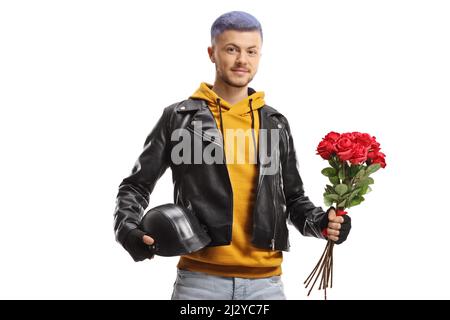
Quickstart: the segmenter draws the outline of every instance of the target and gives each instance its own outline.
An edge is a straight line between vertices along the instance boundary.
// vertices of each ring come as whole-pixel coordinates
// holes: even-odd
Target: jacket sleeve
[[[131,174],[120,183],[118,193],[116,199],[116,207],[114,213],[114,228],[116,240],[124,246],[128,234],[131,230],[136,229],[140,221],[145,210],[149,204],[149,197],[153,190],[155,185],[158,180],[169,166],[168,143],[168,108],[166,108],[154,127],[145,140],[144,147],[133,168]]]
[[[293,225],[305,236],[310,236],[323,239],[322,229],[326,227],[328,223],[328,214],[320,207],[316,207],[305,194],[302,180],[299,173],[298,163],[289,124],[286,118],[282,116],[282,121],[285,128],[285,147],[286,151],[284,156],[281,160],[284,194],[285,194],[288,218]]]

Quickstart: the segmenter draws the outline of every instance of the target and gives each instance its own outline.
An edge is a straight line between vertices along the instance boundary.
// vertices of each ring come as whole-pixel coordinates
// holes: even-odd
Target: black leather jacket
[[[174,190],[174,203],[181,205],[193,211],[206,228],[212,240],[209,246],[229,245],[232,237],[233,200],[231,185],[225,163],[201,164],[174,164],[171,159],[171,151],[175,143],[171,138],[172,131],[178,128],[188,129],[194,139],[196,135],[202,135],[203,149],[210,143],[219,143],[206,133],[207,130],[218,130],[215,120],[205,101],[194,99],[188,99],[166,107],[157,123],[146,139],[143,151],[137,160],[131,174],[120,183],[116,205],[114,227],[117,241],[123,245],[129,232],[137,227],[149,203],[149,198],[157,181],[169,166],[172,171]],[[292,137],[287,119],[273,108],[266,105],[259,109],[260,129],[279,129],[279,147],[277,151],[267,150],[260,144],[258,168],[259,172],[257,191],[253,212],[253,227],[252,244],[260,248],[288,251],[289,246],[287,222],[289,221],[305,236],[324,238],[321,231],[328,223],[327,214],[321,207],[316,207],[304,193],[303,183],[300,176]],[[268,169],[263,158],[269,154],[277,161],[278,169],[276,174],[264,174]],[[202,130],[194,130],[193,121],[202,121]]]

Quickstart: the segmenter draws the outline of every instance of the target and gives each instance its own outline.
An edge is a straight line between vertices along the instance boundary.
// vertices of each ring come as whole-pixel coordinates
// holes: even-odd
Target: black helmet
[[[154,207],[147,212],[142,219],[140,225],[140,229],[150,236],[155,240],[154,249],[154,253],[161,256],[173,256],[182,255],[200,250],[211,242],[211,239],[203,228],[194,214],[189,210],[178,205],[169,203]]]

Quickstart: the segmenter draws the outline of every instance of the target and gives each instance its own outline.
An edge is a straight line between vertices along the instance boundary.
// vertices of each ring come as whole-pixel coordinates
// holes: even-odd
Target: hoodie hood
[[[228,102],[217,95],[212,89],[212,85],[205,82],[202,82],[200,86],[190,98],[197,99],[201,99],[206,101],[214,117],[218,123],[223,138],[226,126],[235,129],[240,128],[245,129],[246,126],[251,124],[252,137],[254,150],[254,155],[257,155],[257,147],[255,129],[259,128],[259,119],[257,110],[261,108],[265,105],[264,96],[264,92],[256,92],[253,88],[248,88],[248,96],[236,103],[232,105]],[[251,119],[250,122],[246,119]]]
[[[212,89],[212,85],[205,82],[202,82],[200,86],[190,98],[197,99],[201,99],[206,101],[211,109],[214,111],[220,108],[222,112],[228,112],[243,116],[246,114],[258,109],[264,106],[265,103],[264,98],[265,94],[261,91],[257,92],[252,88],[248,88],[248,96],[235,104],[231,104],[217,95]]]

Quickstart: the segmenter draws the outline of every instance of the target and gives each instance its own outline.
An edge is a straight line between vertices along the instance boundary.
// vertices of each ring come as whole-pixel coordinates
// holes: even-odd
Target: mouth
[[[243,74],[249,73],[249,70],[240,68],[235,68],[237,69],[231,69],[233,73],[240,75],[245,75]]]

